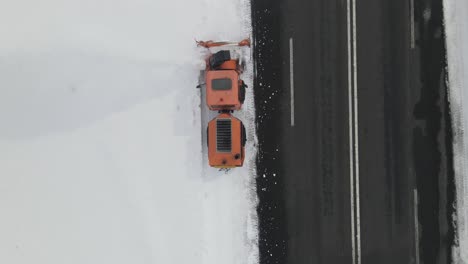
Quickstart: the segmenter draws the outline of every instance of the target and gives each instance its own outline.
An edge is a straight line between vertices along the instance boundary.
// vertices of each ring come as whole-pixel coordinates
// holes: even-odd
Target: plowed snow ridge
[[[468,263],[468,175],[468,101],[468,2],[464,0],[444,0],[444,15],[448,57],[449,89],[449,94],[450,106],[452,117],[454,136],[453,134],[454,165],[456,181],[456,198],[457,210],[456,221],[458,241],[458,245],[454,245],[454,258],[456,264],[464,264]]]

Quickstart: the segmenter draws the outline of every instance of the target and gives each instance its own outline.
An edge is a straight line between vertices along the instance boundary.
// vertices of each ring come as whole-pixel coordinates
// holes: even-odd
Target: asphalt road
[[[360,171],[361,205],[361,242],[363,263],[417,263],[416,256],[415,200],[414,192],[416,188],[411,144],[413,108],[418,95],[414,94],[418,89],[413,89],[411,81],[414,77],[410,70],[414,61],[411,46],[411,27],[409,1],[384,1],[362,0],[357,2],[357,8],[360,12],[357,18],[357,28],[361,29],[357,36],[359,43],[357,53],[365,56],[358,56],[359,104]]]
[[[257,187],[260,200],[259,206],[261,263],[448,263],[452,236],[450,221],[452,194],[451,147],[449,110],[446,101],[443,33],[440,2],[433,0],[349,0],[316,0],[310,1],[288,0],[254,0],[252,4],[256,77],[254,86],[257,114],[259,146]]]

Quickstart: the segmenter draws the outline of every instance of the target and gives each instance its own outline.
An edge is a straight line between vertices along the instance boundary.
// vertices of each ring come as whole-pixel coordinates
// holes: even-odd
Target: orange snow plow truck
[[[240,77],[244,68],[239,62],[240,58],[236,57],[236,53],[228,49],[223,49],[223,46],[238,46],[236,47],[250,46],[250,41],[246,39],[240,42],[228,42],[198,41],[197,45],[208,49],[217,47],[218,51],[207,56],[204,77],[206,104],[209,110],[218,111],[219,115],[213,119],[208,124],[207,133],[208,155],[209,165],[213,167],[225,169],[243,166],[245,154],[246,134],[245,128],[242,122],[231,114],[233,111],[240,110],[245,100],[246,90],[247,86]]]

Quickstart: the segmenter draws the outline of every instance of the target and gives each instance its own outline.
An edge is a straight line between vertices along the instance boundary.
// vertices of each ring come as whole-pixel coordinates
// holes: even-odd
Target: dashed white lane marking
[[[290,56],[290,95],[291,115],[291,126],[294,126],[295,124],[295,119],[294,121],[295,116],[294,109],[295,109],[294,100],[294,81],[293,54],[293,38],[290,38],[289,40]]]
[[[415,46],[415,34],[414,11],[414,0],[410,0],[410,28],[411,26],[410,31],[411,37],[410,35],[411,40],[410,41],[411,48],[412,50]]]
[[[418,194],[417,189],[414,189],[414,216],[415,234],[415,254],[416,264],[418,264],[420,263],[419,254],[419,232],[418,213]]]

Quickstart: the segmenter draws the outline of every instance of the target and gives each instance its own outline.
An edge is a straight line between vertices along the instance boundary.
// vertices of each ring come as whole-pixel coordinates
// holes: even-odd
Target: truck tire
[[[246,90],[246,86],[242,80],[241,83],[239,87],[239,91],[238,98],[240,103],[243,104],[245,100]]]
[[[221,50],[212,55],[209,59],[209,64],[211,69],[215,70],[219,68],[223,63],[231,59],[230,55],[230,51],[226,50]]]
[[[242,123],[241,126],[241,139],[242,147],[245,147],[247,139],[246,138],[246,130],[244,125]]]

